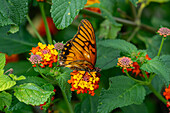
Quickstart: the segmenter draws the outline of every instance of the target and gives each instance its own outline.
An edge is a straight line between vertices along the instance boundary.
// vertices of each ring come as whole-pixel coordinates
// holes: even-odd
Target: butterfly
[[[95,68],[96,58],[97,57],[96,42],[94,30],[92,25],[87,19],[83,19],[79,25],[78,30],[75,36],[65,44],[59,56],[59,60],[60,66],[68,67],[73,70],[82,70],[90,72],[93,71],[100,71],[100,69],[99,68]]]

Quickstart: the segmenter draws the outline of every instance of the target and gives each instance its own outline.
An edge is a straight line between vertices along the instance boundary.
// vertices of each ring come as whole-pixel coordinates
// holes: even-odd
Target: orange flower
[[[160,28],[157,32],[160,33],[158,34],[164,37],[166,37],[170,35],[170,29],[165,27]]]
[[[94,71],[94,72],[79,71],[75,70],[69,74],[71,74],[71,78],[72,79],[68,80],[69,85],[70,83],[72,87],[71,90],[72,91],[73,91],[77,90],[77,94],[84,93],[90,92],[88,93],[91,94],[93,97],[95,93],[94,92],[95,90],[99,88],[99,84],[98,86],[100,79],[100,73]]]
[[[18,54],[13,54],[10,56],[9,57],[6,53],[5,55],[6,59],[6,64],[10,62],[16,62],[20,59],[19,58]]]
[[[90,5],[97,3],[101,3],[100,2],[99,0],[88,0],[86,4],[85,5],[85,6]],[[101,13],[100,9],[95,7],[90,7],[88,8],[84,8],[86,9],[94,12]]]
[[[170,84],[168,88],[165,88],[165,92],[163,92],[163,94],[168,101],[170,98]]]
[[[51,44],[51,46],[49,43],[48,47],[46,44],[43,44],[39,42],[37,47],[33,47],[30,54],[31,56],[29,59],[32,64],[33,64],[33,68],[34,66],[35,68],[37,63],[39,65],[43,68],[48,65],[50,67],[54,66],[53,65],[53,63],[57,62],[58,58],[58,53],[56,49],[55,48],[54,50],[55,46]]]
[[[54,23],[51,17],[47,17],[46,19],[48,24],[49,29],[51,34],[54,35],[57,33],[57,28],[56,28]],[[41,18],[38,28],[37,27],[38,32],[41,36],[45,36],[46,34],[46,32],[44,22],[42,18]]]

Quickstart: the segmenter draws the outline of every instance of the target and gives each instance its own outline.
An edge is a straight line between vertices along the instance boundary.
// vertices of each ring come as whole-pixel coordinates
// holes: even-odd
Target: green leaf
[[[27,83],[23,84],[19,86],[14,89],[15,93],[14,94],[18,100],[27,104],[35,105],[39,105],[42,104],[47,101],[47,100],[53,92],[54,91],[46,91],[44,90],[40,87],[35,84],[31,83]]]
[[[4,53],[7,53],[9,55],[13,54],[17,54],[21,53],[26,52],[32,49],[32,47],[36,46],[39,41],[38,40],[38,39],[33,38],[24,28],[20,28],[22,29],[18,32],[14,34],[9,34],[8,36],[7,32],[9,28],[9,26],[7,27],[0,27],[0,44],[1,46],[0,51]]]
[[[100,31],[99,38],[111,39],[115,39],[117,37],[117,33],[121,30],[121,26],[120,25],[116,25],[112,24],[109,20],[107,20],[103,21],[100,25]]]
[[[10,30],[9,29],[8,34],[12,33],[13,34],[19,31],[19,26],[15,25],[11,25]]]
[[[13,73],[14,75],[18,75],[31,76],[35,76],[40,74],[36,72],[35,72],[33,68],[31,63],[28,61],[20,61],[18,62],[12,62],[7,64],[4,69],[7,70],[10,68],[12,68],[14,70]]]
[[[114,109],[116,108],[125,106],[133,104],[141,104],[143,101],[145,97],[145,90],[143,86],[135,82],[129,78],[125,76],[115,76],[117,77],[112,77],[110,80],[110,86],[108,90],[103,89],[101,92],[99,99],[99,101],[98,112],[102,113],[106,113],[110,112]]]
[[[24,108],[29,105],[24,104],[26,103],[21,102],[14,96],[12,96],[12,102],[9,108],[9,112],[10,111],[18,110],[23,108],[26,109]]]
[[[74,19],[81,9],[83,9],[84,5],[86,4],[87,0],[52,0],[51,15],[55,24],[56,25],[58,29],[64,29],[64,28],[69,26],[73,21]]]
[[[1,53],[0,54],[0,69],[3,69],[5,65],[6,59],[5,58],[5,54]]]
[[[12,74],[8,75],[14,80],[17,81],[26,79],[26,77],[22,75],[18,77],[16,75]]]
[[[148,2],[156,2],[160,3],[169,2],[170,0],[148,0]]]
[[[169,86],[170,77],[169,74],[170,72],[166,66],[159,58],[160,57],[156,57],[154,58],[151,60],[150,60],[146,63],[141,66],[141,69],[150,73],[152,72],[158,74],[159,78],[161,78],[164,83],[168,86]]]
[[[53,85],[48,82],[45,80],[39,77],[35,77],[31,76],[33,77],[27,77],[27,79],[19,81],[18,83],[19,85],[22,84],[27,83],[31,83],[35,84],[40,87],[44,90],[49,91],[53,91],[54,89]]]
[[[28,11],[28,0],[1,0],[0,3],[0,8],[1,6],[0,13],[0,26],[8,25],[12,24],[16,24],[17,25],[21,24],[24,20]]]
[[[133,52],[136,52],[137,50],[137,48],[135,47],[136,46],[126,41],[118,39],[114,39],[116,40],[105,40],[98,42],[98,44],[104,46],[104,47],[108,47],[120,50],[122,52],[130,54]]]
[[[57,82],[62,91],[65,92],[66,95],[69,102],[71,101],[71,92],[70,88],[71,90],[71,85],[67,82],[70,78],[70,74],[71,70],[66,68],[64,68],[62,69],[63,73],[56,77]]]
[[[8,107],[11,105],[12,99],[12,95],[4,91],[0,93],[0,110],[2,110],[5,106]]]
[[[87,95],[86,98],[84,98],[82,102],[77,104],[75,107],[75,113],[97,113],[97,108],[98,102],[97,104],[98,98],[98,96],[97,95],[93,96]]]
[[[136,8],[137,6],[137,4],[138,0],[129,0]]]
[[[121,108],[124,113],[148,113],[148,111],[146,105],[143,103],[139,105],[136,105],[134,104],[127,106]]]
[[[112,48],[102,46],[98,46],[97,44],[97,51],[98,49],[97,58],[96,67],[98,67],[102,69],[102,70],[106,70],[107,69],[112,68],[117,65],[117,58],[116,57],[120,55],[120,51],[118,50],[116,50]],[[110,52],[111,51],[113,52]]]
[[[16,82],[10,79],[11,78],[6,75],[1,75],[0,78],[0,91],[2,91],[10,88],[16,84]]]
[[[160,60],[165,64],[168,69],[170,69],[170,55],[162,55],[161,57],[160,55]]]

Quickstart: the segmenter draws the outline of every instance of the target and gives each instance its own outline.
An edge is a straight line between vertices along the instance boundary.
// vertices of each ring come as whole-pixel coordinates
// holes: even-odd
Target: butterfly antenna
[[[111,63],[111,62],[121,56],[117,56],[117,57],[111,60],[102,66],[101,69],[107,65]]]

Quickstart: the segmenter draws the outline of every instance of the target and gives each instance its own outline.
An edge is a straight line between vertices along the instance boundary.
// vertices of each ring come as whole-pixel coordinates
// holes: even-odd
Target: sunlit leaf
[[[15,87],[14,91],[16,92],[14,94],[18,100],[27,104],[35,105],[39,105],[42,104],[47,101],[47,100],[53,92],[54,91],[48,91],[44,90],[40,87],[32,83],[27,83],[23,84],[19,86]]]
[[[10,88],[16,84],[16,82],[10,79],[11,78],[6,75],[1,75],[0,78],[0,91],[2,91]]]

